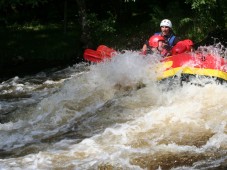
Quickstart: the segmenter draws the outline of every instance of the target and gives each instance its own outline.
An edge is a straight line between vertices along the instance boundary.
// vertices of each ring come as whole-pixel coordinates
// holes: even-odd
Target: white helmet
[[[161,21],[160,26],[160,27],[163,26],[167,26],[171,28],[172,28],[172,24],[170,20],[169,19],[165,19]]]

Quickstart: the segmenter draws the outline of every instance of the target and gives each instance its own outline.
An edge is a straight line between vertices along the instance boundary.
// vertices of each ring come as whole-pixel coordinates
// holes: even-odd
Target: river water
[[[111,60],[98,64],[81,63],[61,70],[46,73],[42,72],[32,76],[16,77],[0,83],[0,170],[31,170],[35,169],[42,170],[58,170],[62,169],[73,170],[91,170],[95,169],[106,170],[123,170],[127,169],[134,170],[147,169],[151,170],[162,169],[186,170],[191,169],[227,169],[227,85],[213,82],[201,86],[185,83],[182,87],[177,79],[173,82],[157,82],[155,68],[160,58],[156,56],[141,57],[138,52],[125,51],[125,53],[119,54]],[[197,78],[198,82],[203,83],[202,79]]]

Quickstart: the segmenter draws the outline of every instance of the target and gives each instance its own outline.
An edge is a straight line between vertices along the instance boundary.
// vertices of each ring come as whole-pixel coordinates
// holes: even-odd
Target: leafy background
[[[89,48],[95,49],[98,45],[103,44],[114,48],[118,50],[126,49],[135,50],[139,50],[145,41],[155,32],[160,31],[159,24],[162,19],[167,18],[171,20],[173,24],[173,29],[176,34],[183,39],[188,38],[192,39],[197,45],[208,42],[213,43],[221,40],[224,44],[226,40],[227,3],[223,0],[161,0],[96,0],[98,1],[90,0],[0,0],[0,33],[1,37],[0,42],[0,77],[4,78],[18,74],[30,73],[34,73],[44,69],[56,67],[63,67],[83,61],[83,53],[84,49]],[[214,40],[213,34],[220,38]]]

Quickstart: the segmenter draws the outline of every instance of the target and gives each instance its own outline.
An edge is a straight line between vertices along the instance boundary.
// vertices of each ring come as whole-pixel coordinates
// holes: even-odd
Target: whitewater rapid
[[[113,59],[97,64],[82,63],[51,73],[42,73],[29,77],[15,77],[0,84],[0,169],[27,170],[37,169],[41,170],[52,169],[74,169],[78,170],[103,169],[128,169],[132,170],[149,169],[226,169],[227,162],[227,86],[223,84],[211,83],[199,86],[186,83],[182,87],[179,83],[157,82],[156,67],[160,60],[159,56],[141,56],[138,52],[126,51],[117,55]]]

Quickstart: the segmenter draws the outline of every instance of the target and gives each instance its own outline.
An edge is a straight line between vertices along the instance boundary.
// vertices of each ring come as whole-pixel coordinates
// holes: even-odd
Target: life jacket
[[[175,35],[171,33],[172,34],[168,37],[165,37],[164,35],[165,40],[166,38],[166,44],[167,42],[170,47],[173,47],[173,43],[176,37]],[[158,32],[153,35],[162,35],[162,33],[160,32]]]

